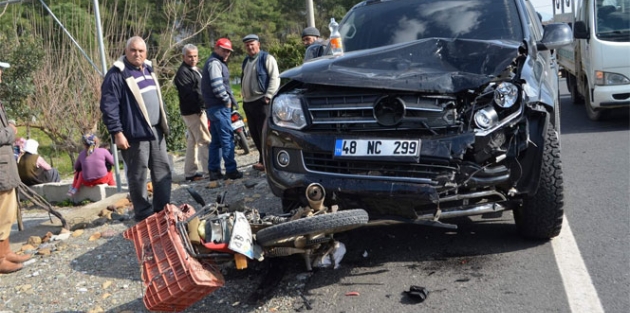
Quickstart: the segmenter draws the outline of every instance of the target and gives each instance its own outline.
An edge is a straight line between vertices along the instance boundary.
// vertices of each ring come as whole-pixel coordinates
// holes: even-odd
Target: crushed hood
[[[468,89],[476,88],[490,81],[506,69],[517,56],[519,43],[512,41],[481,41],[477,40],[430,38],[406,43],[347,53],[341,56],[328,56],[316,59],[282,73],[280,77],[313,84],[367,88],[373,88],[442,93],[454,93]]]

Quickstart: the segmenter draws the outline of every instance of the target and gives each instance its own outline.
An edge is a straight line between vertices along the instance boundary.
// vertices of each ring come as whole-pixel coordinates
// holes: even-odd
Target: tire
[[[603,111],[599,110],[600,111],[595,111],[593,107],[592,107],[590,90],[588,86],[588,84],[586,84],[585,88],[584,105],[586,110],[587,116],[588,116],[590,120],[597,121],[601,120],[603,115]]]
[[[584,98],[579,94],[577,86],[577,82],[576,77],[570,74],[568,74],[566,79],[567,87],[570,93],[571,100],[573,104],[580,104],[584,103]]]
[[[354,209],[303,218],[296,220],[283,223],[266,228],[257,232],[256,239],[259,244],[264,247],[272,246],[278,243],[294,237],[310,234],[316,234],[323,233],[330,234],[345,231],[356,228],[367,223],[369,218],[367,212],[362,209]]]
[[[535,195],[531,197],[526,197],[522,206],[515,209],[514,214],[515,222],[520,234],[526,238],[547,240],[560,234],[564,212],[563,208],[564,202],[562,169],[560,155],[560,146],[555,129],[550,125],[547,131],[544,146],[539,186]]]
[[[244,151],[244,153],[242,154],[246,155],[250,153],[250,151],[247,139],[245,133],[244,129],[239,132],[237,132],[237,136],[235,136],[238,146],[240,146]]]

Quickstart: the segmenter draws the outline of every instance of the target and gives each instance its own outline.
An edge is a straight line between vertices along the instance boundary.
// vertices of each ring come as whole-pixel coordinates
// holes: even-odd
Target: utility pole
[[[103,78],[107,72],[107,68],[105,50],[103,41],[102,28],[100,14],[100,9],[98,0],[94,0],[94,9],[96,28],[101,60],[102,72],[101,71]],[[110,141],[111,143],[111,147],[115,165],[114,168],[117,190],[118,193],[120,193],[122,189],[122,183],[120,175],[118,155],[118,150],[114,140],[111,137]]]
[[[314,11],[313,0],[306,0],[307,16],[307,27],[315,27],[314,15]]]

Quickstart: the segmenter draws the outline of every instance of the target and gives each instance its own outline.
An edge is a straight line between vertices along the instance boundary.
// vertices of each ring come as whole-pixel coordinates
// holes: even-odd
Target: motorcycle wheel
[[[244,129],[243,131],[237,132],[235,139],[236,138],[238,146],[244,150],[244,153],[242,154],[246,155],[249,154],[250,151]]]
[[[353,229],[368,223],[368,215],[366,211],[362,209],[352,209],[308,217],[283,223],[265,228],[256,233],[256,239],[259,244],[264,247],[273,246],[293,239],[298,236],[313,234],[329,234],[341,232]]]

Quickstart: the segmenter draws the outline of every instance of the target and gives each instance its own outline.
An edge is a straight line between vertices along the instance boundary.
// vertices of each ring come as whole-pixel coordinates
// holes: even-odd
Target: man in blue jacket
[[[141,221],[154,213],[160,211],[170,202],[171,188],[171,169],[167,152],[165,138],[169,131],[159,85],[150,61],[146,60],[147,53],[146,44],[140,36],[134,36],[127,41],[125,55],[117,60],[107,73],[101,88],[101,98],[100,107],[103,117],[103,121],[121,153],[127,167],[127,176],[129,191],[135,214],[135,221]],[[147,169],[151,169],[151,180],[153,187],[153,202],[149,201],[146,182],[147,178]]]
[[[237,170],[237,165],[234,154],[234,146],[233,131],[231,125],[231,116],[232,106],[236,105],[236,101],[233,95],[230,84],[230,74],[226,63],[233,51],[231,41],[226,38],[219,38],[216,43],[213,52],[205,62],[201,88],[203,97],[207,108],[207,115],[210,122],[210,129],[212,140],[209,146],[209,162],[208,164],[209,178],[212,181],[223,178],[230,179],[239,179],[243,177],[243,173]],[[221,158],[223,159],[226,172],[225,178],[221,171]]]

